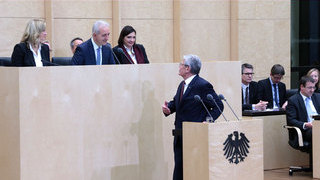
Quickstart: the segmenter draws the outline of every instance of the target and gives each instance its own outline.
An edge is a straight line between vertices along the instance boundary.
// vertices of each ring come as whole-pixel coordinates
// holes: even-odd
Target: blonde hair
[[[317,88],[320,88],[320,82],[319,84],[320,78],[319,80],[320,76],[320,72],[317,68],[313,68],[309,70],[307,74],[307,76],[312,76],[310,75],[314,72],[317,72],[318,76],[318,82],[316,84]]]
[[[26,28],[22,37],[21,42],[25,42],[30,44],[33,45],[37,45],[41,43],[40,40],[40,34],[46,30],[46,25],[45,21],[44,21],[40,19],[31,19],[27,24]]]

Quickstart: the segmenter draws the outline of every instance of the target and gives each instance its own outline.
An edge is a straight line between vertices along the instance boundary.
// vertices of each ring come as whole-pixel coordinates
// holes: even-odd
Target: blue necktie
[[[308,97],[305,99],[305,103],[308,116],[308,122],[311,122],[312,121],[311,116],[312,114],[313,116],[313,112],[312,109],[310,105],[310,99],[311,101],[310,97]]]
[[[97,50],[97,54],[96,65],[101,65],[100,59],[101,59],[100,51],[100,47],[98,47]]]
[[[276,103],[276,105],[279,109],[280,107],[279,106],[278,95],[276,85],[277,84],[273,84],[274,89],[274,93],[275,99],[274,99]]]

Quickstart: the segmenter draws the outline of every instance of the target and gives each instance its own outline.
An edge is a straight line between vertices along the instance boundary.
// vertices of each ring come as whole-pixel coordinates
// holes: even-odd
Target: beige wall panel
[[[150,63],[159,63],[172,62],[173,56],[173,31],[172,20],[123,20],[121,24],[121,29],[126,25],[130,25],[134,27],[137,32],[137,43],[144,45]],[[114,36],[117,38],[118,40],[118,36]],[[116,44],[112,46],[116,46]]]
[[[135,1],[127,0],[121,0],[120,3],[120,10],[121,14],[120,17],[124,19],[169,19],[173,20],[173,0],[151,0],[153,1],[145,0],[139,0]]]
[[[290,34],[287,29],[289,21],[287,20],[280,21],[260,20],[239,20],[239,58],[242,62],[246,62],[252,64],[255,69],[255,80],[263,79],[269,76],[271,67],[275,64],[281,64],[285,67],[286,74],[284,78],[284,82],[289,83],[290,81],[290,63],[289,59],[290,51]]]
[[[197,20],[206,19],[230,19],[230,1],[228,0],[206,0],[196,1],[182,0],[181,3],[181,15],[182,19],[199,19]]]
[[[1,23],[0,30],[1,33],[0,38],[1,43],[0,48],[0,56],[12,57],[11,56],[12,52],[14,48],[15,44],[19,43],[21,39],[27,23],[30,20],[28,19],[22,19],[18,18],[16,19],[4,18],[0,18],[0,25]]]
[[[80,37],[85,41],[91,38],[92,31],[92,27],[95,21],[100,20],[98,19],[55,19],[54,22],[54,35],[55,37],[53,43],[53,50],[52,54],[57,57],[71,57],[72,53],[70,47],[70,42],[73,38],[78,37]],[[112,23],[111,19],[103,19],[106,21],[110,24],[112,24]],[[112,42],[112,38],[110,35],[108,42]]]
[[[291,1],[289,0],[274,0],[274,5],[273,14],[274,12],[273,17],[276,19],[282,19],[282,18],[286,19],[290,19],[291,11]]]
[[[1,83],[0,90],[0,142],[1,146],[0,151],[0,169],[1,179],[16,180],[20,178],[20,150],[20,135],[19,131],[20,127],[19,120],[19,86],[17,82],[19,82],[19,78],[18,69],[0,67],[0,79]]]
[[[181,46],[181,51],[182,55],[189,54],[196,54],[204,61],[210,61],[214,60],[223,61],[228,61],[230,58],[230,50],[229,52],[230,44],[230,24],[229,20],[183,20],[181,23],[181,41],[182,39]]]
[[[239,6],[238,13],[238,18],[241,19],[275,19],[290,18],[290,0],[238,0],[238,8]]]
[[[85,18],[83,19],[92,18],[100,19],[107,18],[111,18],[112,16],[112,1],[108,0],[76,0],[57,0],[52,2],[53,16],[55,18]]]
[[[44,0],[1,0],[0,3],[0,17],[17,18],[15,17],[26,18],[33,18],[44,17]]]

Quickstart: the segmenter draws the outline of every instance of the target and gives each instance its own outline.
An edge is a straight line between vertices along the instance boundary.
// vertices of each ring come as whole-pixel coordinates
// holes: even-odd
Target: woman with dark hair
[[[144,46],[140,44],[136,44],[136,33],[135,29],[131,26],[125,26],[122,30],[119,37],[117,46],[113,48],[113,51],[120,63],[121,64],[144,64],[149,63],[146,52]]]
[[[22,67],[25,66],[33,66],[40,67],[50,65],[50,62],[49,47],[45,42],[47,33],[46,32],[46,24],[43,20],[37,19],[33,19],[29,21],[27,25],[20,43],[16,44],[13,51],[11,58],[13,65]]]

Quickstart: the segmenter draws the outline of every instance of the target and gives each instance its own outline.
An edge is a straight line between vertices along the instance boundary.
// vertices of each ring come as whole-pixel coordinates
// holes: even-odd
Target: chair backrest
[[[0,57],[0,66],[13,66],[11,61],[11,57]]]
[[[63,66],[72,65],[71,62],[72,57],[52,57],[52,63],[61,65]]]
[[[287,98],[289,98],[295,94],[298,93],[298,89],[287,89],[286,92]]]

